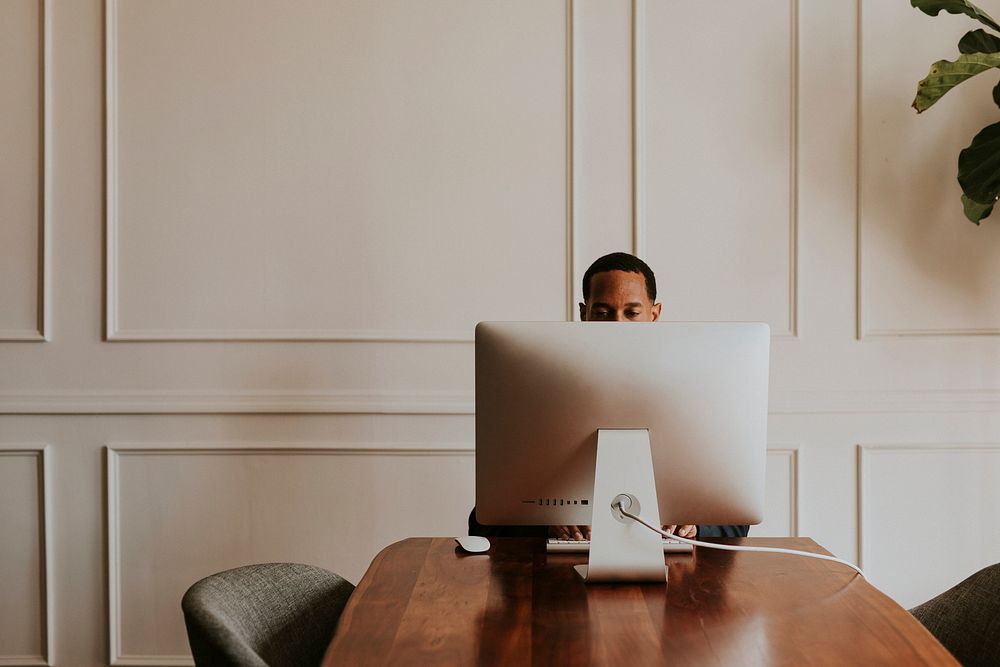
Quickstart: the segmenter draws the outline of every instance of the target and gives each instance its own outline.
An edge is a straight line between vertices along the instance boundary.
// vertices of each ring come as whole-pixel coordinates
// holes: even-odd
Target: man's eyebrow
[[[603,302],[596,302],[591,305],[592,309],[600,308],[604,308],[613,310],[613,308],[610,304]],[[637,307],[641,308],[645,305],[641,302],[630,302],[625,304],[625,308],[629,308]]]

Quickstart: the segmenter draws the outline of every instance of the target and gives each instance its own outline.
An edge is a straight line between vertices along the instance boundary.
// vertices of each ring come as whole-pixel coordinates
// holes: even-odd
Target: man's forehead
[[[627,272],[619,270],[614,270],[595,274],[591,279],[591,291],[592,295],[596,291],[613,291],[636,290],[645,295],[646,286],[645,283],[645,277],[640,273]]]

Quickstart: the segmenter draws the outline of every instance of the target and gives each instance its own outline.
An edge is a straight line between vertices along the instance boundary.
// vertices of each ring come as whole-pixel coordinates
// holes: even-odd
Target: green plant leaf
[[[958,160],[958,181],[966,197],[979,204],[992,206],[1000,194],[1000,121],[983,128],[973,139],[970,145],[961,151]]]
[[[1000,52],[1000,38],[981,29],[979,29],[966,33],[959,42],[958,45],[960,52],[964,54],[977,53],[991,53]]]
[[[956,61],[941,60],[933,64],[927,77],[919,82],[917,93],[912,105],[918,112],[922,112],[929,108],[954,87],[968,79],[987,70],[1000,66],[1000,53],[974,53],[961,55]]]
[[[981,220],[991,214],[993,209],[994,204],[983,204],[973,201],[963,194],[961,199],[965,216],[972,222],[979,226]]]
[[[1000,30],[1000,26],[987,14],[979,8],[966,0],[911,0],[911,6],[916,8],[931,16],[937,16],[941,9],[952,14],[964,14],[979,21],[995,30]]]

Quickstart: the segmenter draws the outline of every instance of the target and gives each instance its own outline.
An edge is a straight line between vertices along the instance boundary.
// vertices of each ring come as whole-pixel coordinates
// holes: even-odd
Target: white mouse
[[[470,553],[483,553],[489,550],[491,545],[487,538],[478,536],[455,537],[456,541],[463,550]]]

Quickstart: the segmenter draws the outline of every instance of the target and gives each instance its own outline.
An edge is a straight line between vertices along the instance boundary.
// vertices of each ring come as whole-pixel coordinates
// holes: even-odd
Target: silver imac
[[[770,331],[765,323],[726,323],[484,322],[477,325],[475,340],[476,406],[476,516],[481,523],[491,525],[592,525],[589,580],[665,580],[659,535],[612,512],[612,499],[625,493],[646,520],[660,524],[758,524],[763,518]]]

